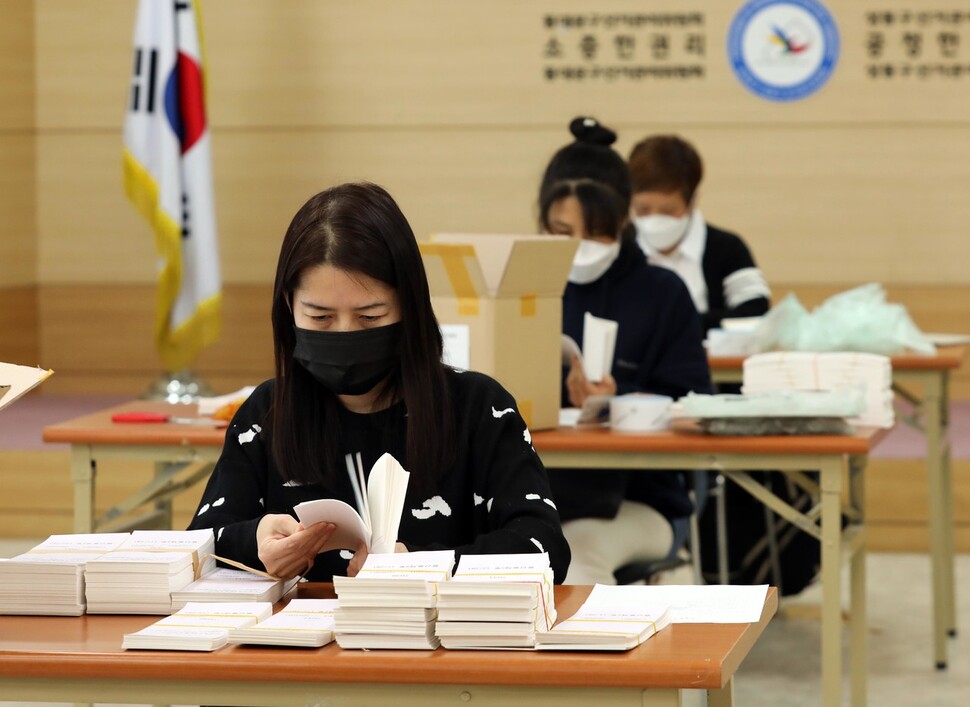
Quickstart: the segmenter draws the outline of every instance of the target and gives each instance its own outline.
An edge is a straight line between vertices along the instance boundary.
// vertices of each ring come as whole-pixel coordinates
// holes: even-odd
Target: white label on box
[[[443,362],[447,365],[457,369],[470,370],[470,329],[468,325],[460,324],[440,324],[443,340]]]

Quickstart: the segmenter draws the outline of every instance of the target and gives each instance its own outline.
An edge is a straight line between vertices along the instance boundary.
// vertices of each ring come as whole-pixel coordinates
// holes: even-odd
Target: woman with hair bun
[[[544,173],[539,196],[539,221],[542,232],[569,236],[581,240],[563,297],[563,333],[582,343],[585,313],[619,323],[612,371],[601,381],[588,381],[577,357],[564,371],[563,406],[580,406],[589,395],[613,395],[640,392],[660,394],[678,398],[691,391],[710,392],[710,376],[703,344],[702,324],[685,285],[674,273],[648,264],[628,227],[631,195],[629,171],[623,158],[611,147],[617,135],[593,118],[580,116],[569,124],[575,140],[555,153]],[[673,472],[637,473],[615,470],[552,470],[549,477],[573,556],[566,582],[573,584],[615,583],[613,571],[632,561],[658,559],[667,556],[673,542],[672,520],[690,514],[692,507],[681,476]]]

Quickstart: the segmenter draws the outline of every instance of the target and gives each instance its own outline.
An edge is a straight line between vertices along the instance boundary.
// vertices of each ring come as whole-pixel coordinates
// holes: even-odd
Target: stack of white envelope
[[[188,604],[176,613],[166,617],[139,631],[124,636],[122,647],[128,649],[201,651],[212,651],[226,645],[232,631],[268,619],[272,613],[272,604],[264,602],[220,603],[193,603]]]
[[[894,426],[894,419],[891,360],[886,356],[868,353],[846,352],[770,352],[751,356],[745,359],[743,366],[743,394],[754,394],[789,390],[808,391],[831,391],[858,388],[864,389],[866,408],[862,414],[848,420],[852,425],[887,428]]]
[[[229,642],[235,644],[251,644],[293,647],[320,647],[334,640],[334,630],[335,614],[338,604],[338,599],[301,599],[295,598],[290,600],[282,610],[252,626],[236,629],[230,633]]]
[[[171,593],[182,589],[203,574],[213,570],[215,563],[211,557],[214,547],[212,529],[190,531],[134,531],[129,539],[116,549],[88,563],[85,570],[86,596],[89,613],[158,614],[169,614],[172,607]]]
[[[582,650],[619,651],[632,649],[671,623],[671,612],[668,605],[646,603],[642,601],[622,601],[622,595],[613,597],[606,585],[596,585],[587,599],[576,613],[547,631],[536,632],[536,648],[540,650]]]
[[[339,602],[335,617],[336,640],[342,648],[377,648],[432,649],[439,645],[434,630],[436,593],[449,581],[454,565],[454,552],[450,550],[369,555],[357,576],[353,578],[334,576],[334,586]]]
[[[456,649],[533,648],[537,631],[547,631],[554,624],[556,617],[553,588],[553,574],[547,553],[496,555],[463,555],[451,582],[439,586],[436,634],[445,648]]]
[[[287,589],[291,588],[296,581],[286,582],[272,579],[241,570],[218,568],[188,585],[171,593],[171,609],[174,613],[190,602],[243,602],[247,601],[276,603],[284,594],[284,583]]]
[[[115,549],[129,538],[129,533],[102,533],[98,534],[53,535],[27,552],[7,560],[0,561],[0,614],[59,615],[77,616],[85,613],[85,583],[84,570],[87,562]]]

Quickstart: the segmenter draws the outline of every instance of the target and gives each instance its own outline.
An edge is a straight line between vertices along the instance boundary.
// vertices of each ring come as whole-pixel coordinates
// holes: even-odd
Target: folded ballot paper
[[[88,562],[116,549],[130,537],[129,533],[101,533],[93,534],[53,535],[25,553],[0,562],[0,614],[41,615],[60,615],[77,616],[85,613],[85,567]]]
[[[587,600],[574,615],[559,623],[549,630],[536,633],[536,648],[540,650],[583,650],[622,651],[634,648],[670,624],[672,615],[668,605],[636,601],[613,601],[600,599],[596,591],[605,585],[597,585]]]
[[[224,568],[218,568],[184,587],[171,593],[171,611],[177,611],[190,602],[241,602],[246,601],[275,603],[297,582],[298,578],[285,582],[239,570]]]
[[[230,603],[190,603],[174,614],[168,616],[141,630],[124,636],[122,645],[123,649],[169,650],[191,651],[213,651],[227,644],[231,632],[237,629],[250,626],[269,618],[272,613],[272,604],[268,602],[234,602]]]
[[[334,586],[338,599],[338,608],[335,615],[336,640],[342,648],[375,649],[380,648],[411,649],[433,649],[439,645],[434,630],[436,596],[442,586],[448,584],[454,565],[454,550],[408,552],[407,553],[369,554],[356,578],[334,576]]]
[[[26,366],[0,362],[0,410],[9,405],[42,382],[53,373],[53,371],[36,367]]]
[[[451,649],[476,649],[533,648],[537,632],[549,630],[556,618],[553,589],[553,576],[547,553],[494,555],[463,555],[452,580],[438,586],[438,620],[434,630],[443,647]]]
[[[338,599],[300,599],[294,598],[279,612],[253,625],[232,630],[229,635],[229,644],[267,645],[289,647],[304,647],[313,648],[322,646],[334,640],[334,618],[338,603]]]
[[[574,356],[578,356],[583,365],[583,369],[587,378],[594,382],[602,381],[612,369],[618,326],[617,322],[597,317],[587,312],[584,316],[583,346],[581,352],[575,340],[566,335],[562,335],[562,365],[568,368],[571,364]]]
[[[320,552],[343,549],[355,551],[362,546],[375,554],[394,553],[409,478],[409,474],[392,455],[385,453],[374,464],[368,476],[364,476],[359,453],[354,464],[350,454],[346,458],[348,472],[360,513],[339,499],[319,499],[298,504],[294,509],[301,523],[305,526],[324,521],[336,524],[336,529]]]
[[[116,548],[87,563],[85,570],[87,613],[170,614],[172,607],[171,593],[182,589],[204,574],[215,569],[213,533],[211,529],[188,531],[134,531],[126,541]]]

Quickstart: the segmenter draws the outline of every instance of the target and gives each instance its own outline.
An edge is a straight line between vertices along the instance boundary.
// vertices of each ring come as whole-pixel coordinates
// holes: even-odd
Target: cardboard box
[[[428,278],[434,309],[446,339],[446,361],[453,365],[483,372],[497,379],[515,398],[526,423],[533,429],[558,427],[561,381],[562,295],[578,242],[567,237],[490,235],[437,234],[420,246]]]

